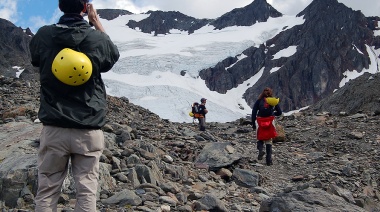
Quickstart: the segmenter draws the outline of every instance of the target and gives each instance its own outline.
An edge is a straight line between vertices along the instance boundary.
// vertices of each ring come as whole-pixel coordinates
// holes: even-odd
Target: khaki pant
[[[104,148],[104,136],[102,130],[81,129],[63,128],[51,126],[44,126],[40,136],[40,145],[38,155],[38,189],[35,201],[36,205],[35,212],[53,212],[57,211],[57,203],[61,193],[61,188],[64,180],[67,174],[69,158],[71,161],[72,172],[76,187],[76,197],[77,201],[75,207],[75,212],[96,212],[96,196],[98,184],[99,168],[99,159]]]

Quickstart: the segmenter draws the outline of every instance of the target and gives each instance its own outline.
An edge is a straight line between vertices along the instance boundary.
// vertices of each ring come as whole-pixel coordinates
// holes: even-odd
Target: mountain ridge
[[[264,22],[268,20],[271,16],[272,18],[281,17],[283,14],[279,12],[269,4],[268,4],[266,0],[255,0],[250,4],[242,8],[236,8],[229,12],[221,16],[209,24],[215,26],[215,29],[222,29],[231,26],[250,26],[258,22]]]

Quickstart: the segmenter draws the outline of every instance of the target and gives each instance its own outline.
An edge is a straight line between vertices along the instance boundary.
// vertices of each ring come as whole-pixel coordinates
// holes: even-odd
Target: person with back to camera
[[[283,113],[279,105],[278,106],[279,99],[273,97],[273,93],[272,89],[267,87],[263,91],[259,96],[253,107],[252,112],[252,126],[254,130],[257,128],[257,133],[256,131],[257,139],[257,148],[259,151],[258,160],[262,160],[265,153],[263,150],[265,142],[266,148],[266,165],[270,166],[273,164],[272,159],[272,139],[276,137],[277,135],[274,123],[275,116],[279,116]]]
[[[206,102],[207,99],[203,98],[201,98],[201,104],[199,106],[199,111],[200,117],[198,118],[199,122],[199,130],[201,131],[205,131],[206,127],[206,123],[205,125],[206,119],[206,115],[208,112],[208,111],[205,106]]]
[[[106,33],[92,4],[85,0],[59,0],[59,8],[65,14],[60,18],[58,23],[41,27],[32,39],[30,43],[31,63],[40,69],[40,105],[38,116],[43,125],[40,137],[40,145],[38,153],[38,190],[35,199],[35,212],[57,211],[57,205],[63,182],[67,174],[69,161],[71,161],[71,167],[76,187],[76,203],[74,211],[92,212],[96,211],[96,197],[99,173],[99,159],[104,148],[104,136],[101,127],[105,126],[107,105],[105,87],[100,73],[109,71],[119,58],[119,51]],[[83,12],[88,12],[89,23],[82,18]]]

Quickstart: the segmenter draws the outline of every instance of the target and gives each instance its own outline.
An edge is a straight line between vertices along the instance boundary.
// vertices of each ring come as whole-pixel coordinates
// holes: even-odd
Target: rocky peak
[[[270,76],[266,82],[264,81],[256,85],[257,95],[263,86],[268,83],[273,84],[276,89],[280,91],[287,105],[286,110],[292,110],[310,105],[332,94],[335,89],[339,88],[341,82],[347,70],[360,72],[364,69],[368,69],[371,61],[367,49],[366,44],[371,46],[373,38],[373,31],[367,27],[367,20],[363,14],[353,10],[334,0],[315,0],[307,8],[298,15],[300,16],[304,15],[305,22],[302,25],[296,26],[279,34],[273,38],[267,41],[266,46],[268,46],[268,56],[266,62],[266,70],[268,71],[275,67],[282,67],[275,74]],[[297,51],[293,56],[276,60],[272,60],[274,54],[281,50],[290,46],[297,46]]]
[[[269,4],[268,4],[266,0],[255,0],[250,4],[242,8],[237,8],[223,15],[219,18],[212,22],[211,25],[215,26],[215,29],[220,29],[231,26],[250,26],[258,22],[263,22],[267,21],[269,17],[279,17],[283,15],[275,9]]]
[[[25,33],[30,36],[32,36],[30,37],[34,36],[34,34],[30,29],[29,27],[25,29]]]
[[[22,69],[25,69],[21,77],[32,77],[37,73],[30,63],[29,43],[31,39],[31,33],[29,29],[24,30],[20,27],[16,27],[14,24],[7,20],[0,18],[0,58],[2,58],[0,61],[0,75],[15,77],[17,70],[12,67],[18,66]]]
[[[149,17],[143,20],[139,21],[130,20],[127,24],[130,28],[139,28],[142,32],[146,33],[150,33],[154,32],[155,35],[162,34],[169,34],[171,29],[177,29],[183,31],[187,31],[191,33],[205,25],[211,21],[207,19],[197,19],[183,14],[177,11],[171,11],[167,12],[161,11],[148,11]]]
[[[299,17],[304,15],[305,19],[314,18],[325,17],[320,15],[322,14],[327,14],[331,15],[335,14],[338,15],[342,12],[349,10],[353,11],[352,10],[343,4],[338,2],[337,0],[314,0],[302,11],[297,15]]]
[[[369,44],[371,41],[373,36],[373,32],[367,28],[369,22],[363,14],[359,11],[355,11],[341,3],[336,0],[315,0],[307,7],[301,12],[296,16],[304,16],[305,22],[304,24],[305,28],[309,29],[311,33],[317,33],[321,31],[325,31],[333,36],[335,35],[338,36],[345,35],[344,40],[345,39],[355,44],[362,52],[366,53],[366,49],[364,44]],[[325,35],[322,39],[326,38]]]
[[[127,15],[129,15],[134,14],[126,10],[116,9],[98,9],[97,12],[101,18],[108,20],[112,20],[120,16]]]

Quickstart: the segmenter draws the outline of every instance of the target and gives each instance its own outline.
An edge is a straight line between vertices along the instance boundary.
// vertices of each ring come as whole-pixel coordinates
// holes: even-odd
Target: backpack
[[[201,114],[200,115],[199,104],[198,102],[194,102],[192,105],[192,113],[194,118],[199,118]]]

